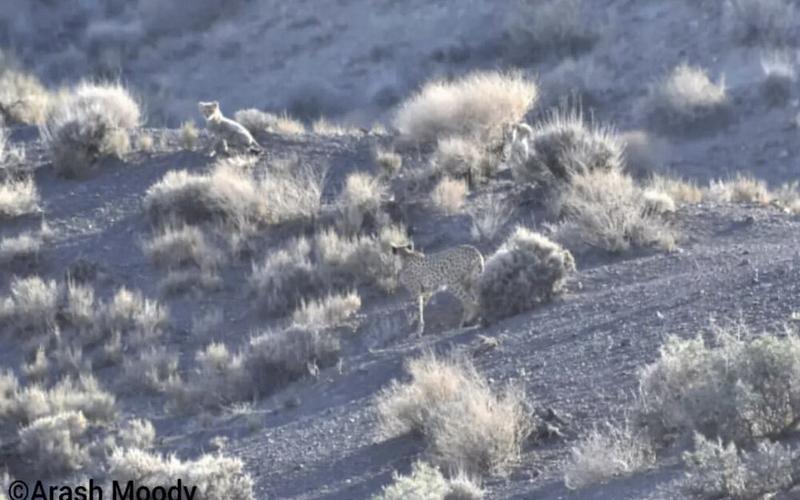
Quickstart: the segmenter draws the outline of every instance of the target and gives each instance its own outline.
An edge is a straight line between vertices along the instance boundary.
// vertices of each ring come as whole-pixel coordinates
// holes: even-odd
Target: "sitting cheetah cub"
[[[412,244],[401,247],[392,247],[393,253],[401,258],[402,266],[399,282],[416,298],[418,305],[418,335],[422,335],[424,328],[424,306],[433,294],[443,289],[447,290],[461,301],[463,308],[461,326],[474,319],[478,313],[478,302],[477,283],[484,266],[484,260],[479,250],[471,245],[460,245],[428,256],[414,250]]]
[[[220,151],[227,154],[229,146],[239,149],[246,149],[249,153],[260,154],[262,150],[249,131],[243,126],[235,121],[223,116],[217,101],[210,102],[199,102],[198,107],[206,122],[206,127],[216,140],[212,156]]]

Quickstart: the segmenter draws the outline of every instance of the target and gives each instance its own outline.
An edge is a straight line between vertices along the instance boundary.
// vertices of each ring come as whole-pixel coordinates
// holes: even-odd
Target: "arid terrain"
[[[797,156],[800,151],[800,4],[794,0],[570,0],[304,1],[8,0],[0,6],[0,429],[0,500],[30,499],[36,481],[73,492],[91,479],[110,493],[112,481],[134,481],[152,494],[181,480],[203,499],[718,499],[800,499],[800,335],[800,191]]]

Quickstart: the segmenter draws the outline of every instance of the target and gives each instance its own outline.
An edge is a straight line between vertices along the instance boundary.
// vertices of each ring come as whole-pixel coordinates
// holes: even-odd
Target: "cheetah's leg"
[[[424,308],[426,300],[424,294],[420,293],[418,296],[418,322],[417,335],[422,336],[424,332]]]

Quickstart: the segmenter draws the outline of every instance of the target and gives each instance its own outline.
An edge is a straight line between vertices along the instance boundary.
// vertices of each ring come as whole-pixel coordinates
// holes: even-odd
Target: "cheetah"
[[[424,307],[432,295],[444,288],[460,300],[463,307],[461,326],[475,319],[478,313],[478,302],[477,283],[484,266],[484,258],[478,249],[469,245],[462,245],[429,255],[414,250],[412,244],[405,246],[392,246],[393,254],[398,255],[401,261],[400,284],[414,296],[418,306],[418,336],[424,332]]]
[[[249,153],[260,154],[262,150],[249,131],[242,125],[235,121],[223,116],[217,101],[199,102],[198,107],[200,112],[206,120],[206,127],[216,139],[216,142],[212,156],[221,150],[223,153],[227,153],[229,145],[238,148],[246,148]]]

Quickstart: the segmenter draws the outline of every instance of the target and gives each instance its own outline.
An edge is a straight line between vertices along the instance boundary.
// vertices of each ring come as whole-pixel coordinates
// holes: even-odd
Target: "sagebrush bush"
[[[547,50],[573,54],[590,49],[598,37],[597,31],[585,14],[583,0],[517,0],[513,8],[509,9],[507,18],[508,32],[516,49],[525,53],[524,59],[540,59]]]
[[[788,41],[797,20],[795,6],[790,0],[726,0],[723,16],[724,25],[729,33],[737,42],[748,45],[763,43],[782,45]]]
[[[168,269],[176,269],[188,266],[192,266],[202,270],[214,269],[220,262],[223,255],[208,243],[201,229],[195,226],[167,224],[158,229],[152,238],[143,243],[143,249],[146,255],[158,266]]]
[[[208,174],[193,174],[183,170],[167,172],[162,179],[147,190],[144,199],[144,207],[154,222],[173,220],[189,223],[218,220],[234,226],[256,221],[264,221],[267,216],[267,202],[258,184],[251,174],[226,163],[219,163]]]
[[[731,108],[726,89],[724,79],[717,83],[712,82],[704,69],[683,64],[674,68],[666,78],[651,87],[643,103],[643,110],[650,126],[660,132],[682,134],[695,134],[712,132],[727,124],[731,116]]]
[[[349,136],[353,136],[361,134],[361,130],[355,127],[331,122],[323,117],[320,117],[312,123],[311,127],[313,133],[322,136],[330,137]]]
[[[5,376],[0,376],[0,421],[5,425],[27,425],[39,418],[53,416],[60,413],[79,412],[92,424],[107,424],[113,422],[116,417],[116,403],[113,395],[104,391],[94,377],[86,375],[78,377],[65,377],[52,387],[48,389],[35,384],[20,388],[14,377],[6,372]]]
[[[463,206],[467,192],[467,186],[466,182],[445,177],[438,182],[431,194],[431,200],[434,207],[449,215],[455,214],[459,212]]]
[[[796,84],[798,78],[795,57],[784,52],[773,52],[761,57],[761,65],[764,75],[761,85],[761,92],[767,102],[773,106],[785,106],[792,96],[792,91]]]
[[[660,210],[671,210],[675,208],[666,194],[651,189],[648,194],[627,175],[618,170],[591,172],[573,177],[571,184],[559,192],[551,202],[551,211],[562,219],[555,229],[554,237],[567,244],[570,248],[577,249],[581,247],[596,248],[614,253],[622,253],[632,248],[643,248],[654,247],[669,251],[675,246],[678,232]],[[657,199],[656,195],[660,197],[667,196],[666,201]]]
[[[706,342],[700,337],[685,340],[671,336],[661,348],[659,358],[640,372],[640,417],[654,437],[661,439],[669,433],[692,433],[696,431],[710,438],[720,438],[727,442],[749,443],[758,438],[774,436],[794,428],[800,417],[800,340],[794,332],[782,338],[768,334],[755,338],[744,332],[735,332],[728,329],[717,329],[712,342]]]
[[[250,108],[237,111],[234,115],[234,119],[245,127],[253,134],[273,133],[284,135],[297,135],[305,133],[305,127],[303,123],[290,117],[286,114],[278,115],[262,111],[257,109]]]
[[[682,204],[694,204],[702,202],[705,196],[704,190],[692,181],[688,181],[678,178],[655,174],[650,177],[646,183],[646,189],[667,194],[675,203]]]
[[[322,204],[322,195],[327,173],[326,168],[316,168],[295,160],[281,163],[275,161],[267,167],[260,181],[260,189],[267,201],[267,222],[272,223],[279,223],[297,221],[313,221],[319,212]]]
[[[564,480],[567,487],[572,489],[583,488],[594,484],[603,483],[613,479],[627,476],[652,466],[655,462],[655,450],[647,437],[634,431],[629,424],[619,425],[608,423],[602,428],[595,428],[571,448],[571,456],[564,470]]]
[[[446,137],[438,141],[436,150],[432,157],[432,167],[435,173],[460,179],[466,179],[470,185],[476,184],[495,174],[497,165],[491,152],[480,142],[473,139],[461,137]]]
[[[155,428],[149,420],[136,418],[126,422],[118,431],[117,436],[118,443],[124,448],[136,448],[146,450],[153,446],[156,436]]]
[[[303,301],[300,308],[296,309],[292,315],[292,322],[299,327],[321,330],[338,327],[359,311],[361,304],[361,297],[354,291],[344,294],[332,294],[317,300]]]
[[[569,273],[576,271],[573,255],[567,250],[538,233],[519,226],[515,231],[497,251],[487,259],[484,270],[478,283],[482,316],[491,321],[528,311],[562,293]]]
[[[396,471],[393,475],[393,483],[383,487],[381,493],[373,496],[371,500],[480,500],[484,499],[484,493],[480,486],[463,473],[450,480],[446,479],[438,469],[424,462],[418,461],[412,464],[411,474],[406,476],[400,475]]]
[[[35,76],[24,72],[9,64],[0,53],[0,117],[10,123],[20,123],[30,125],[38,125],[43,124],[50,108],[56,99],[41,83]]]
[[[744,203],[767,204],[771,201],[772,196],[765,181],[753,177],[749,175],[738,173],[732,178],[725,180],[711,180],[706,195],[711,199],[719,202],[732,203]]]
[[[0,264],[33,262],[37,260],[43,241],[40,236],[25,232],[15,237],[3,238],[0,242]]]
[[[376,406],[384,433],[394,435],[412,432],[423,436],[428,446],[430,456],[435,463],[451,470],[461,469],[470,474],[481,474],[502,472],[519,457],[522,442],[529,436],[531,425],[530,414],[521,391],[509,386],[501,394],[496,394],[467,358],[455,355],[440,359],[430,353],[409,361],[406,366],[412,380],[406,383],[394,381],[377,396]]]
[[[318,269],[312,259],[312,244],[308,239],[301,237],[291,241],[282,248],[269,253],[261,263],[254,263],[249,280],[250,285],[265,313],[283,315],[298,307],[306,297],[314,296],[324,284]]]
[[[528,156],[511,165],[516,178],[525,182],[533,182],[549,186],[569,182],[575,176],[596,171],[611,172],[623,171],[624,165],[623,160],[624,144],[611,128],[585,121],[581,110],[577,108],[561,108],[550,113],[548,117],[534,126],[532,135],[528,139]]]
[[[31,463],[33,470],[40,474],[50,474],[79,471],[90,460],[87,446],[81,439],[88,430],[88,421],[81,412],[62,412],[50,416],[40,417],[19,430],[19,452]]]
[[[454,81],[433,81],[424,85],[421,90],[403,103],[397,112],[394,122],[395,126],[405,138],[418,142],[433,142],[439,139],[454,136],[479,139],[485,142],[499,139],[507,126],[520,121],[536,102],[538,95],[536,83],[525,79],[520,73],[476,72]]]
[[[0,182],[0,217],[16,217],[36,212],[39,208],[39,196],[38,191],[32,178],[20,180],[7,179]]]
[[[382,175],[387,178],[391,178],[395,174],[399,172],[403,165],[403,158],[400,154],[388,149],[376,148],[373,152],[373,157],[375,162],[380,168]]]
[[[194,121],[186,121],[181,124],[180,131],[180,136],[182,145],[186,150],[193,151],[197,147],[200,133]]]
[[[140,388],[153,393],[163,393],[180,382],[177,370],[179,361],[176,353],[170,352],[162,346],[153,346],[140,350],[138,353],[124,357],[124,370],[126,382],[125,389]]]
[[[381,205],[387,197],[388,188],[382,180],[367,173],[361,172],[356,172],[347,176],[344,187],[339,197],[338,203],[341,214],[340,227],[343,231],[353,234],[360,232],[366,226],[366,230],[374,230],[381,225]]]
[[[472,220],[471,235],[475,240],[491,241],[495,240],[505,228],[508,223],[513,217],[515,210],[513,204],[506,200],[500,194],[494,193],[489,195],[487,201],[480,205],[474,205],[470,207],[469,212]]]
[[[726,498],[734,500],[749,500],[759,498],[767,498],[800,482],[800,473],[796,465],[798,455],[780,444],[767,441],[761,441],[753,451],[743,452],[733,443],[723,444],[721,440],[709,440],[696,433],[694,440],[694,450],[682,455],[687,467],[684,480],[684,487],[691,493],[702,498]]]
[[[37,276],[26,278],[14,278],[10,287],[10,294],[0,302],[0,323],[10,324],[19,333],[25,335],[33,335],[45,333],[49,328],[55,326],[60,291],[56,282],[52,280],[46,282]]]
[[[120,480],[135,480],[138,485],[154,488],[158,486],[167,487],[175,484],[176,478],[181,478],[184,484],[198,487],[196,498],[200,500],[251,500],[255,498],[253,490],[253,481],[247,473],[241,460],[217,455],[205,454],[195,460],[182,461],[173,456],[165,457],[135,448],[118,448],[113,450],[109,458],[109,475]]]
[[[79,175],[87,172],[99,160],[105,157],[122,157],[130,150],[129,132],[140,125],[141,115],[138,103],[122,85],[110,83],[98,84],[83,82],[72,90],[70,94],[51,109],[40,128],[42,136],[52,156],[57,171],[65,175]]]

